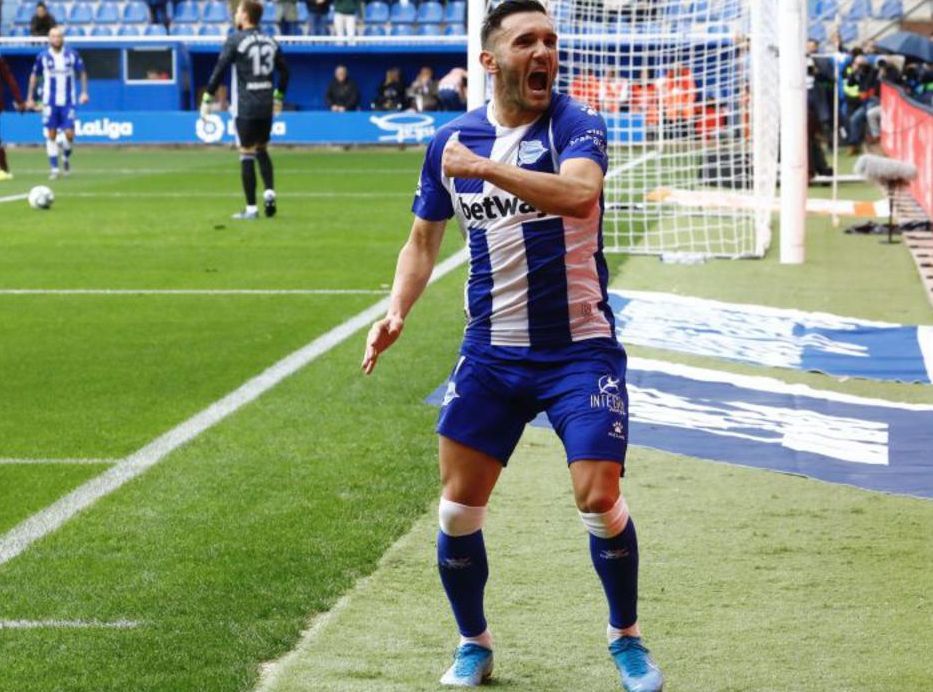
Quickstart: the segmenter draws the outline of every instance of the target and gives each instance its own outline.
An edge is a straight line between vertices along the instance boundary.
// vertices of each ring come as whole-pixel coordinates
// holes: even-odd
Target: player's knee
[[[619,495],[614,501],[607,496],[600,497],[599,501],[587,507],[580,507],[579,511],[580,517],[588,532],[599,538],[612,538],[620,534],[625,527],[629,519],[629,513],[627,505],[623,496]]]
[[[439,504],[438,514],[440,529],[447,535],[453,537],[470,535],[482,529],[484,524],[487,506],[476,507],[462,504],[448,500],[442,497]]]

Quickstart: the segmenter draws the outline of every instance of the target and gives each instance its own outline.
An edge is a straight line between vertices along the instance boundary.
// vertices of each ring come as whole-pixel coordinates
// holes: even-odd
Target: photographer
[[[859,54],[847,71],[844,88],[847,99],[848,112],[847,135],[845,144],[852,148],[851,153],[857,155],[865,137],[867,115],[868,111],[879,103],[879,83],[877,71],[864,55]]]

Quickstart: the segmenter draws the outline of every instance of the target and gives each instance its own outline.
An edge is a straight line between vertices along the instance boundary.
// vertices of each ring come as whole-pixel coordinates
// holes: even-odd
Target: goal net
[[[613,251],[719,257],[761,257],[768,248],[777,172],[779,105],[778,101],[777,0],[551,0],[549,7],[560,35],[561,65],[557,88],[601,111],[608,125],[611,170],[606,175],[604,228],[606,248]]]

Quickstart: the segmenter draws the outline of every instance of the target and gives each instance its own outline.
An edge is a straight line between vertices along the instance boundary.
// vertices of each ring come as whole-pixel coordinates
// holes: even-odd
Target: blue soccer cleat
[[[642,643],[640,637],[624,636],[609,644],[609,651],[619,671],[623,688],[628,692],[660,692],[663,687],[663,677],[660,670],[651,657],[649,651]]]
[[[467,687],[481,685],[491,677],[493,665],[493,652],[489,649],[470,642],[457,647],[453,663],[440,680],[441,685]]]

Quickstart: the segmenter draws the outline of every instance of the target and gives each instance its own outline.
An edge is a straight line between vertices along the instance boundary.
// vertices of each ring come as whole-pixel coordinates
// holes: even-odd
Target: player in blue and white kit
[[[63,132],[62,147],[62,168],[66,176],[70,171],[70,161],[75,133],[76,105],[89,103],[88,80],[83,61],[78,53],[64,44],[64,36],[60,27],[53,27],[48,34],[48,47],[37,56],[28,84],[27,107],[35,109],[34,96],[38,80],[42,78],[42,116],[50,167],[50,179],[56,179],[59,174],[59,159],[58,134]],[[77,93],[77,82],[80,77],[81,85],[80,97]]]
[[[641,641],[637,615],[638,552],[635,528],[620,490],[628,433],[628,403],[625,386],[626,354],[617,340],[607,294],[608,271],[602,250],[603,178],[608,165],[605,121],[592,109],[552,90],[558,63],[557,37],[551,20],[537,0],[505,0],[487,14],[482,31],[482,65],[494,81],[492,102],[441,127],[428,148],[413,206],[415,218],[409,239],[400,254],[387,316],[371,327],[361,367],[370,374],[379,356],[399,338],[408,312],[424,290],[437,257],[447,220],[456,215],[470,248],[470,271],[466,289],[467,325],[459,357],[451,375],[438,423],[442,495],[439,506],[438,567],[461,636],[452,667],[441,678],[442,685],[477,686],[492,674],[493,643],[484,613],[483,596],[488,570],[482,531],[488,499],[527,422],[544,410],[564,444],[579,514],[589,533],[591,556],[609,603],[608,645],[625,690],[661,690],[663,677]]]

